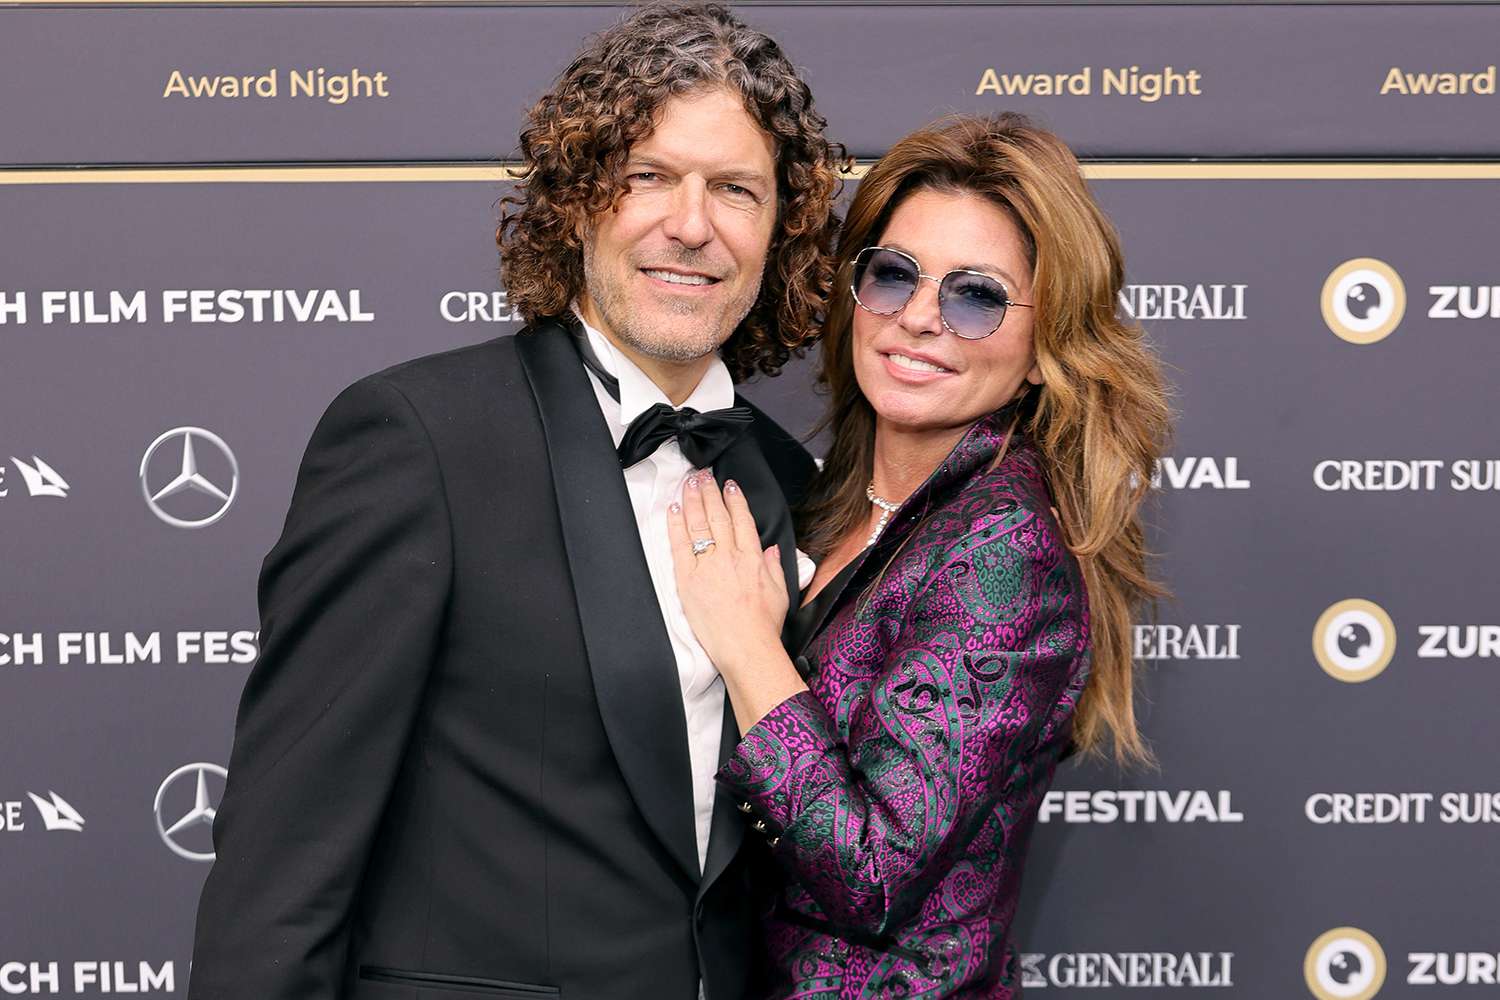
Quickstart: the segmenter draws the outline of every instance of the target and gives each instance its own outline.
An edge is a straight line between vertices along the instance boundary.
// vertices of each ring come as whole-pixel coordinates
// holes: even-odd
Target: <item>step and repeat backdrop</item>
[[[1069,763],[1043,804],[1017,936],[1028,995],[1357,999],[1500,995],[1500,774],[1499,448],[1494,417],[1500,356],[1500,96],[1500,8],[1464,5],[1043,6],[746,4],[742,16],[774,33],[807,73],[834,135],[865,160],[942,111],[1018,109],[1041,116],[1087,157],[1094,189],[1124,235],[1130,281],[1119,307],[1145,325],[1170,371],[1179,423],[1149,515],[1170,598],[1136,632],[1145,724],[1161,762],[1153,771]],[[14,5],[0,9],[0,893],[0,995],[182,995],[238,695],[257,654],[255,573],[281,527],[301,451],[324,406],[350,381],[401,359],[513,333],[518,325],[498,280],[492,230],[522,114],[587,35],[622,15],[614,5],[271,6],[248,3],[197,7]],[[820,407],[807,360],[746,390],[792,429],[809,430]]]

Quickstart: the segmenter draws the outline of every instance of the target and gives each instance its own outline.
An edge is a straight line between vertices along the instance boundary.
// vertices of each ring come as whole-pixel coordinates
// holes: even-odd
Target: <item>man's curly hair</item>
[[[626,190],[622,172],[631,146],[650,135],[668,98],[720,85],[742,95],[748,113],[775,140],[779,218],[769,249],[759,297],[720,353],[737,382],[758,370],[771,376],[818,332],[833,277],[832,252],[837,222],[832,212],[845,152],[822,134],[827,122],[815,111],[810,90],[773,39],[737,20],[722,4],[652,4],[594,38],[532,109],[520,138],[521,182],[515,195],[504,198],[496,235],[509,302],[529,321],[563,313],[584,290],[582,239],[590,220],[613,208]]]

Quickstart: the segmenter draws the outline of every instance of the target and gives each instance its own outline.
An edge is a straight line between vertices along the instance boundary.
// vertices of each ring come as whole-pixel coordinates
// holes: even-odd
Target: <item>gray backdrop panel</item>
[[[1498,639],[1472,656],[1433,657],[1432,626],[1486,626],[1496,637],[1494,368],[1500,312],[1493,238],[1497,180],[1378,180],[1112,180],[1093,185],[1124,235],[1134,308],[1164,285],[1240,290],[1236,318],[1144,318],[1174,382],[1179,431],[1150,520],[1171,597],[1143,648],[1143,720],[1162,762],[1156,772],[1067,764],[1034,842],[1017,942],[1042,977],[1040,995],[1176,995],[1178,986],[1064,985],[1087,953],[1210,953],[1223,996],[1304,997],[1303,954],[1325,930],[1357,925],[1383,944],[1390,971],[1380,996],[1489,994],[1494,987],[1408,985],[1418,955],[1500,951],[1487,889],[1496,885]],[[247,663],[177,651],[178,635],[255,629],[254,575],[280,528],[300,453],[323,407],[350,380],[402,359],[514,331],[503,305],[478,322],[450,322],[457,303],[498,292],[492,227],[501,186],[483,183],[192,183],[170,172],[160,184],[0,186],[0,831],[0,991],[57,961],[64,996],[79,962],[172,963],[176,994],[186,987],[194,905],[207,866],[173,854],[157,831],[192,808],[192,784],[161,785],[184,764],[224,764]],[[506,154],[521,110],[608,8],[0,10],[0,88],[34,95],[0,107],[0,156],[7,164],[469,158]],[[1033,104],[1088,150],[1118,154],[1494,154],[1493,98],[1373,98],[1370,72],[1476,65],[1494,57],[1493,7],[1298,8],[760,7],[747,11],[810,65],[820,104],[859,153],[875,153],[934,109],[979,107],[972,93],[982,67],[1010,60],[1012,72],[1151,60],[1185,66],[1211,52],[1216,88],[1190,101],[1063,98]],[[188,57],[200,65],[375,64],[405,82],[388,104],[162,103],[157,81]],[[155,517],[142,495],[142,458],[158,435],[187,425],[222,437],[238,463],[238,492],[218,522],[186,531]],[[368,322],[165,322],[165,293],[193,289],[329,290]],[[1345,260],[1379,258],[1404,282],[1406,315],[1387,339],[1362,347],[1336,337],[1324,322],[1324,280]],[[1325,609],[1352,597],[1376,602],[1395,623],[1391,666],[1364,684],[1343,684],[1318,667],[1312,630]],[[1421,822],[1319,824],[1332,793],[1483,793],[1478,822],[1450,822],[1436,799]],[[1431,489],[1369,491],[1320,489],[1314,471],[1329,461],[1440,461]],[[1103,795],[1139,792],[1224,804],[1231,822],[1101,822]],[[747,390],[790,427],[806,431],[819,413],[808,359]],[[160,638],[162,662],[59,661],[65,632]],[[110,290],[143,297],[145,321],[72,322],[66,310],[45,321],[44,292],[92,292],[106,312]],[[1234,628],[1236,659],[1161,642],[1163,632]],[[83,818],[82,830],[52,829],[31,797],[56,795]],[[159,448],[144,470],[153,490],[178,471],[182,445]],[[227,486],[230,462],[205,437],[194,439],[204,476]],[[202,517],[217,505],[199,496],[161,501],[176,517]],[[1453,489],[1453,469],[1473,460],[1490,488]],[[64,50],[77,68],[63,85],[37,90]],[[899,67],[925,64],[953,36],[957,55],[918,76]],[[887,78],[903,79],[898,105],[871,96]],[[867,49],[847,45],[851,18],[869,38]],[[201,827],[175,838],[187,849],[203,846]],[[16,662],[37,634],[41,662]],[[978,17],[986,31],[950,31]]]
[[[1465,891],[1498,876],[1491,824],[1321,828],[1303,816],[1313,792],[1490,791],[1499,739],[1487,722],[1496,684],[1494,659],[1419,660],[1420,624],[1493,622],[1494,492],[1328,493],[1313,485],[1312,468],[1327,458],[1495,458],[1488,404],[1497,320],[1428,320],[1429,286],[1483,281],[1488,231],[1474,207],[1494,198],[1493,182],[1113,182],[1095,184],[1129,246],[1132,284],[1244,284],[1244,320],[1160,320],[1147,323],[1174,376],[1180,420],[1174,460],[1207,459],[1250,483],[1243,489],[1164,489],[1153,513],[1165,576],[1176,594],[1159,612],[1162,623],[1239,625],[1238,660],[1161,661],[1147,674],[1145,717],[1162,769],[1123,776],[1104,766],[1064,767],[1058,789],[1226,790],[1243,823],[1077,824],[1054,817],[1039,829],[1019,943],[1027,952],[1233,952],[1233,996],[1296,996],[1302,952],[1322,930],[1353,922],[1406,951],[1493,949],[1488,896]],[[4,457],[45,459],[72,487],[65,499],[28,496],[13,461],[6,461],[0,564],[8,567],[0,634],[44,634],[46,663],[0,667],[0,801],[56,791],[88,820],[82,833],[46,832],[28,800],[23,831],[4,834],[0,889],[28,906],[0,918],[0,962],[53,958],[173,959],[184,981],[194,902],[206,867],[179,859],[158,838],[151,805],[160,782],[180,764],[225,761],[244,664],[177,663],[171,638],[180,631],[254,629],[254,572],[279,530],[300,450],[323,407],[348,381],[390,362],[507,332],[512,324],[447,322],[439,306],[447,292],[495,289],[491,233],[497,186],[456,184],[205,184],[0,188],[0,213],[37,237],[4,245],[5,301],[26,292],[29,322],[1,327],[8,358],[0,401]],[[239,460],[240,492],[220,522],[184,531],[154,518],[142,497],[137,467],[156,435],[188,424],[222,436]],[[357,289],[370,323],[165,324],[160,313],[165,289]],[[1361,348],[1332,336],[1318,305],[1324,277],[1344,259],[1367,255],[1384,258],[1406,279],[1407,317],[1386,341]],[[1334,682],[1311,656],[1311,626],[1324,608],[1349,596],[1373,599],[1395,618],[1399,643],[1391,668],[1363,686]],[[97,325],[40,322],[44,290],[146,291],[147,322]],[[58,663],[59,632],[162,634],[162,664]],[[818,410],[807,362],[750,389],[792,426],[807,429]],[[226,468],[201,444],[205,475],[222,483]],[[178,788],[167,822],[191,804]]]
[[[877,155],[914,124],[944,112],[1013,109],[1042,115],[1084,155],[1104,157],[1490,156],[1500,152],[1500,125],[1494,79],[1500,12],[1494,6],[1451,4],[1368,6],[1313,4],[1268,8],[1215,5],[1118,6],[773,4],[745,9],[745,17],[773,32],[807,73],[832,134],[858,155]],[[29,164],[345,160],[478,160],[511,157],[523,112],[570,59],[580,38],[618,16],[609,6],[513,5],[491,7],[58,9],[0,11],[0,93],[40,95],[0,104],[0,162]],[[187,77],[261,76],[277,70],[275,97],[165,96],[175,70]],[[385,74],[384,90],[338,104],[293,90],[292,72]],[[1416,74],[1488,72],[1489,94],[1381,94],[1391,71]],[[1195,93],[1118,93],[1105,77],[1133,67],[1143,74],[1196,71]],[[1075,73],[1087,68],[1087,93],[1042,96],[1010,86],[1006,78]]]

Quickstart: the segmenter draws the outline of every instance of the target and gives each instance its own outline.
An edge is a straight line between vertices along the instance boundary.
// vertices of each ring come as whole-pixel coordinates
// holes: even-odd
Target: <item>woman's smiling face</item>
[[[1035,364],[1032,337],[1034,308],[1008,307],[999,328],[981,340],[965,340],[948,331],[940,317],[937,282],[923,280],[903,309],[892,315],[877,315],[857,306],[853,313],[853,367],[861,389],[881,422],[917,432],[965,428],[1013,399],[1023,381],[1042,382]],[[1013,302],[1031,303],[1032,273],[1023,236],[1009,214],[992,201],[974,194],[923,188],[904,198],[876,242],[914,257],[924,274],[939,277],[954,269],[978,271],[1002,281]]]

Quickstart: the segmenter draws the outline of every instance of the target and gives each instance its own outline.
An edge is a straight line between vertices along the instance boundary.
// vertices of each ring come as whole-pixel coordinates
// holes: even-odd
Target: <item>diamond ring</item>
[[[695,556],[700,556],[706,552],[716,544],[715,538],[707,538],[705,539],[695,539],[692,543],[692,551]]]

